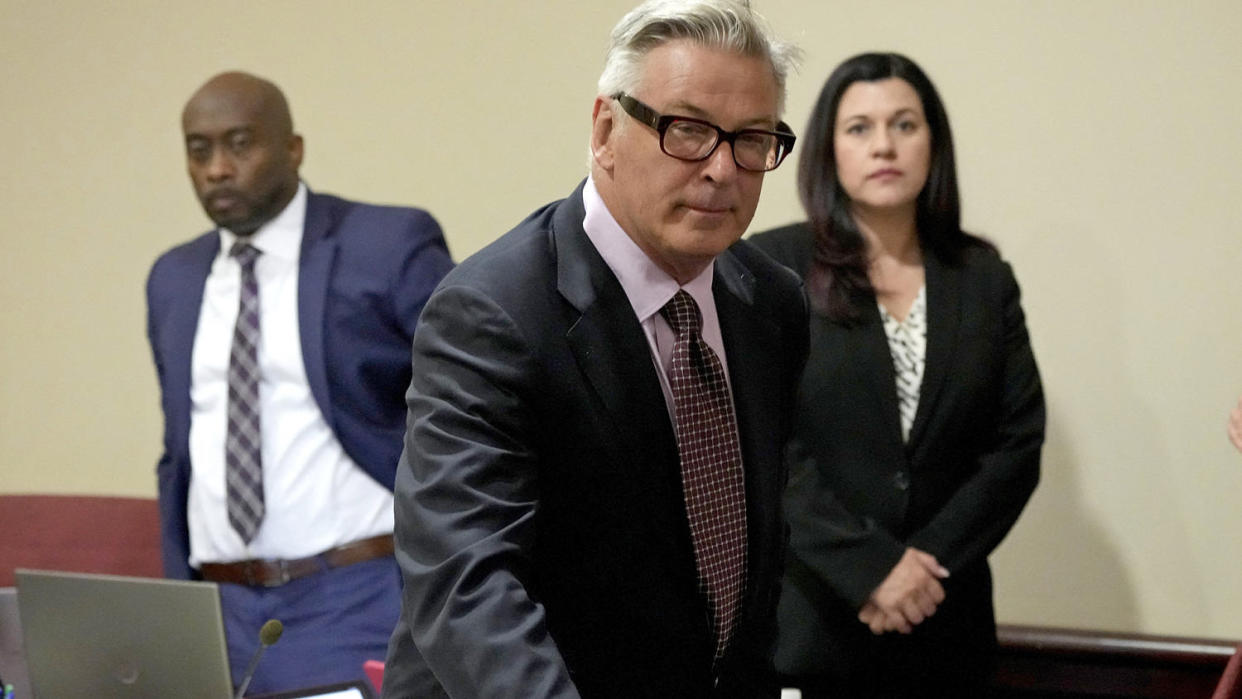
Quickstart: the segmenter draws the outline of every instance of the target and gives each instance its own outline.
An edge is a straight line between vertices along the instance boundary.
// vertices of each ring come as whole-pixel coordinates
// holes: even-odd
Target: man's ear
[[[605,171],[611,171],[614,163],[613,141],[617,128],[612,100],[603,96],[598,96],[594,102],[592,118],[592,130],[590,146],[593,162]]]
[[[304,143],[301,135],[296,133],[290,135],[288,146],[290,161],[295,172],[299,169],[303,159],[304,151]]]

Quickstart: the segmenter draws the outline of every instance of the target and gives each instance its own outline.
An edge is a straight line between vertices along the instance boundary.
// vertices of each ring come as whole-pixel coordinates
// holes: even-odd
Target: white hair
[[[788,73],[795,68],[801,53],[795,46],[778,40],[760,15],[752,10],[747,0],[648,0],[624,16],[613,29],[604,68],[598,83],[599,95],[611,97],[619,92],[631,92],[640,80],[643,62],[648,52],[669,41],[687,39],[701,46],[732,52],[740,55],[766,58],[771,66],[778,90],[778,109],[783,114],[786,94],[785,84]]]

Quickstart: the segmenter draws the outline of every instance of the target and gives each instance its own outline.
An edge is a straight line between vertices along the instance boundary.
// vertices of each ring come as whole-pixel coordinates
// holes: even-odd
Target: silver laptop
[[[29,677],[36,697],[55,699],[63,697],[173,697],[192,699],[223,699],[233,696],[218,589],[213,583],[17,569],[16,574],[18,597]]]
[[[15,697],[31,697],[31,693],[27,676],[25,655],[22,640],[21,628],[16,595],[16,587],[0,587],[0,668],[1,684],[13,685]]]

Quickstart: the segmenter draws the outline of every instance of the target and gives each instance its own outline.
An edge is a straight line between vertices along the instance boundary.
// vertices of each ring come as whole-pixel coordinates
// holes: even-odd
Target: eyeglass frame
[[[629,116],[654,129],[658,134],[661,151],[670,157],[686,162],[700,162],[711,157],[722,142],[728,142],[734,163],[737,167],[748,172],[769,172],[776,169],[790,153],[796,140],[796,136],[785,122],[779,120],[776,127],[778,131],[750,128],[728,131],[715,124],[705,120],[688,116],[660,114],[649,106],[621,90],[612,96]],[[668,152],[664,143],[666,131],[676,121],[691,122],[713,129],[717,132],[716,141],[703,156],[696,158],[685,158]],[[774,136],[780,149],[779,155],[772,167],[765,169],[755,169],[747,167],[738,161],[735,140],[745,134],[760,134]]]

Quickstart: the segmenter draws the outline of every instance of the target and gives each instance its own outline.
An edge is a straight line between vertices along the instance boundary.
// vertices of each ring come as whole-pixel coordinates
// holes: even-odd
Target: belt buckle
[[[278,579],[264,581],[264,587],[277,587],[288,583],[292,579],[287,560],[280,559],[276,561],[279,572]]]
[[[288,583],[292,578],[287,562],[283,559],[268,561],[255,559],[246,561],[243,568],[245,581],[248,586],[278,587]],[[275,564],[277,574],[274,578],[266,575],[270,564]]]
[[[244,561],[244,573],[245,583],[250,586],[257,586],[266,585],[266,579],[262,574],[264,570],[261,565],[261,561],[254,559]]]

